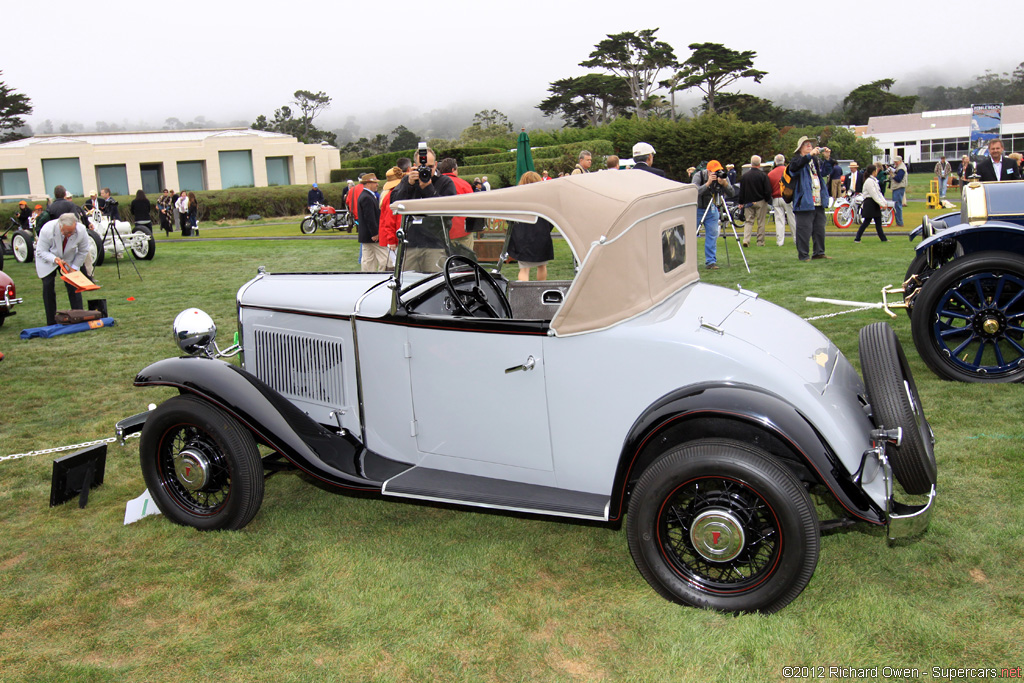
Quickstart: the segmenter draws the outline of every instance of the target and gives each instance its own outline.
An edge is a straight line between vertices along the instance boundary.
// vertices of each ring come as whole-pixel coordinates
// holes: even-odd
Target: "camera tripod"
[[[732,219],[731,214],[725,201],[722,192],[716,183],[712,190],[713,194],[713,199],[708,205],[700,219],[698,224],[697,233],[698,238],[703,229],[705,217],[712,206],[716,206],[719,210],[719,228],[720,234],[724,233],[721,226],[723,217],[725,218],[732,231],[748,274],[751,272],[739,237]],[[731,261],[728,248],[728,238],[724,236],[726,248],[727,264],[731,265]]]
[[[121,235],[116,228],[116,218],[117,214],[115,209],[108,218],[108,224],[101,240],[100,249],[104,249],[107,238],[110,238],[114,253],[114,257],[119,280],[121,278],[117,243],[120,242],[121,247],[135,271],[141,282],[141,273],[139,272],[131,250],[125,243]]]

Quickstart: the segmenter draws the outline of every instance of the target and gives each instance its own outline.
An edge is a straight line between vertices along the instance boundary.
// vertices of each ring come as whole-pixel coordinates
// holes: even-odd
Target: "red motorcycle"
[[[304,218],[300,225],[300,229],[303,234],[312,234],[318,230],[337,230],[351,233],[355,224],[348,209],[336,210],[333,206],[316,204],[311,207],[311,213]]]

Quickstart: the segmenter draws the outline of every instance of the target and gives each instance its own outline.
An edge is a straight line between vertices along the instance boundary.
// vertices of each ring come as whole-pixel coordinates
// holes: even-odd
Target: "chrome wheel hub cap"
[[[702,512],[695,518],[690,530],[690,539],[694,548],[701,556],[710,561],[717,562],[727,562],[733,560],[742,550],[745,544],[745,537],[742,526],[736,517],[727,511],[715,509]]]
[[[180,483],[189,491],[199,491],[208,484],[210,479],[210,461],[201,451],[191,447],[186,447],[174,457],[175,473]]]

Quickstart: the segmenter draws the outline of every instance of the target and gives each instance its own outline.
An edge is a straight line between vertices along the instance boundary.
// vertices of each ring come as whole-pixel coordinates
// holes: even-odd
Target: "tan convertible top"
[[[604,329],[643,313],[698,277],[696,239],[696,187],[678,183],[638,170],[599,172],[486,192],[398,202],[391,207],[401,214],[473,216],[532,222],[539,216],[549,220],[563,235],[581,264],[580,271],[550,327],[558,337]],[[685,237],[685,262],[666,274],[663,253],[663,233],[681,224]]]

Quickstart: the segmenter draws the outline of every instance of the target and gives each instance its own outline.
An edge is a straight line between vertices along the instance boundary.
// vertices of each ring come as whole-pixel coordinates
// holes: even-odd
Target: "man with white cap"
[[[654,147],[645,142],[638,142],[633,147],[632,152],[632,156],[635,163],[634,170],[643,170],[663,178],[667,176],[663,170],[652,168],[653,159],[655,152]]]

